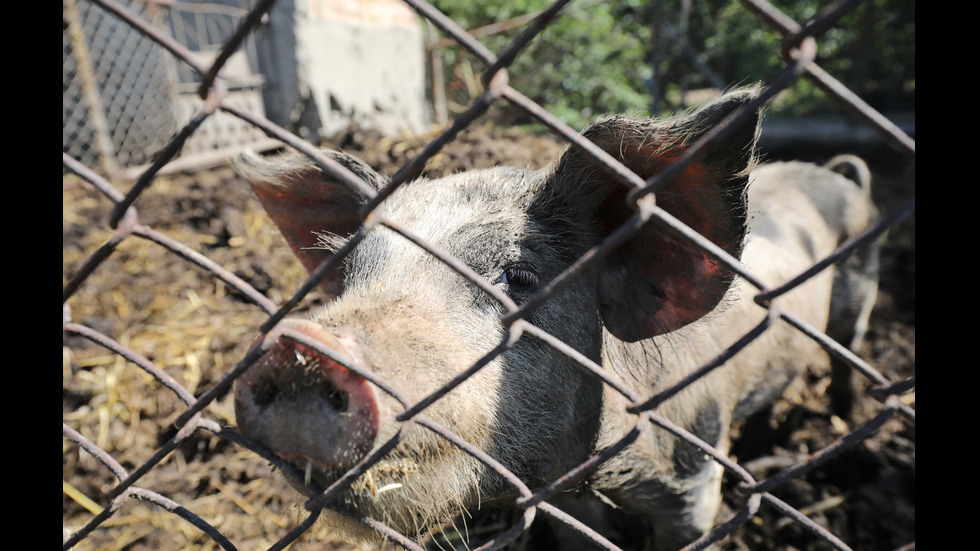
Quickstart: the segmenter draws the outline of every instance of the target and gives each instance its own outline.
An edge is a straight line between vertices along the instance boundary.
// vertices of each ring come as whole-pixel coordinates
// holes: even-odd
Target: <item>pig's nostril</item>
[[[252,403],[258,407],[265,408],[276,402],[301,402],[309,397],[316,396],[336,412],[343,413],[349,409],[350,396],[333,381],[319,372],[320,362],[304,362],[267,376],[261,377],[251,383]]]
[[[347,411],[349,403],[349,398],[348,394],[342,391],[333,384],[326,384],[321,391],[321,394],[328,404],[335,410],[340,413],[343,413]]]
[[[298,402],[308,398],[303,397],[317,396],[338,413],[346,412],[349,406],[349,395],[331,381],[318,377],[301,377],[278,380],[272,377],[266,377],[254,383],[252,387],[252,402],[257,406],[264,408],[269,406],[275,402]]]
[[[273,380],[269,378],[265,378],[256,385],[253,390],[253,401],[257,406],[264,407],[272,403],[276,398],[279,392],[277,386]]]

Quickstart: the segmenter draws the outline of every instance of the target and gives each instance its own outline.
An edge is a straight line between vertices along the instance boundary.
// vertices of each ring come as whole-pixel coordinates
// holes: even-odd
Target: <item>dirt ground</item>
[[[130,236],[67,302],[72,321],[93,327],[146,357],[198,395],[241,359],[266,314],[206,272],[187,263],[154,243]],[[245,280],[277,304],[289,297],[307,276],[241,182],[227,168],[186,175],[159,177],[136,205],[141,222],[196,249]],[[773,493],[837,535],[855,550],[893,550],[915,541],[915,425],[893,418],[876,435],[817,470],[775,489]],[[292,502],[293,494],[258,456],[201,429],[136,484],[166,496],[206,520],[241,550],[267,549],[306,516]],[[125,360],[78,336],[63,340],[63,422],[95,442],[130,470],[141,464],[175,433],[171,422],[184,410],[174,395]],[[915,217],[891,230],[884,248],[881,291],[862,356],[893,382],[915,375]],[[844,422],[831,416],[824,392],[828,382],[821,374],[811,374],[775,408],[766,440],[750,457],[737,457],[759,478],[827,445],[881,409],[874,399],[860,398],[852,421]],[[188,522],[152,504],[130,498],[100,529],[74,547],[78,550],[218,549],[217,544]],[[467,131],[428,165],[431,176],[494,163],[536,167],[556,157],[562,146],[549,137],[483,127]],[[107,241],[109,201],[68,176],[63,185],[63,276],[66,282],[92,252]],[[69,533],[80,529],[106,501],[104,495],[114,480],[98,462],[64,438],[63,526]],[[765,504],[758,515],[720,545],[724,550],[819,550],[829,546]],[[425,143],[420,139],[381,139],[368,132],[352,131],[334,143],[390,175]],[[903,158],[883,149],[864,152],[875,172],[874,196],[885,211],[914,195],[914,177]],[[335,538],[325,526],[317,524],[289,549],[358,549]],[[549,549],[552,543],[546,524],[539,522],[513,545],[513,549]],[[226,394],[205,410],[208,417],[234,427],[231,399]],[[498,516],[476,517],[469,523],[471,535],[499,530]],[[636,543],[636,526],[626,523],[619,532],[627,549]],[[726,507],[736,507],[743,502],[727,487]],[[301,308],[314,307],[323,299],[315,294]],[[810,154],[816,161],[831,155],[830,151]],[[914,393],[904,399],[914,405]]]

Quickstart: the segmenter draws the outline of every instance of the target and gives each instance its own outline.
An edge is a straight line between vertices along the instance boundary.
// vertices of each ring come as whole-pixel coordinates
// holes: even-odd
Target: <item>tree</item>
[[[785,65],[780,56],[782,36],[768,27],[737,2],[729,0],[625,0],[620,2],[584,0],[568,4],[554,21],[518,57],[509,69],[511,84],[573,126],[580,127],[602,113],[660,114],[689,106],[695,99],[692,90],[719,88],[772,80]],[[841,19],[837,25],[818,38],[820,65],[879,109],[914,108],[914,0],[867,0]],[[465,28],[471,29],[541,11],[552,3],[542,0],[438,0],[435,5]],[[443,55],[448,74],[455,80],[449,94],[457,104],[468,104],[477,90],[464,84],[469,74],[482,72],[471,56],[458,49],[446,49]],[[806,82],[799,82],[773,106],[772,111],[795,113],[829,111],[835,108]],[[774,5],[802,25],[828,5],[824,0],[778,0]],[[500,51],[521,29],[481,37],[481,41],[493,51]]]

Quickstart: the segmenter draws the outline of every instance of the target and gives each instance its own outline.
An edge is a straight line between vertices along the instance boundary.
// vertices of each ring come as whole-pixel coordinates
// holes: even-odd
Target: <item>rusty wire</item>
[[[211,66],[205,66],[181,45],[112,0],[91,0],[164,48],[203,77],[199,93],[206,103],[158,154],[126,195],[66,154],[62,164],[106,196],[115,206],[107,222],[115,230],[111,238],[84,262],[62,292],[66,306],[63,332],[88,338],[150,374],[188,407],[175,418],[177,433],[139,466],[128,472],[107,453],[65,424],[63,436],[95,457],[119,482],[103,496],[111,504],[63,543],[67,550],[109,519],[125,499],[133,498],[147,501],[188,520],[226,550],[236,547],[205,521],[164,496],[135,486],[141,477],[171,453],[182,440],[198,429],[205,429],[261,455],[294,478],[303,474],[262,446],[202,416],[201,411],[221,394],[281,337],[297,341],[340,363],[398,401],[405,410],[397,417],[403,424],[398,434],[327,488],[310,487],[316,495],[305,504],[310,514],[271,548],[280,550],[309,530],[334,493],[346,487],[402,440],[410,430],[430,430],[492,469],[518,492],[512,505],[525,511],[514,524],[483,545],[494,549],[520,536],[530,525],[539,510],[579,531],[602,548],[617,549],[603,537],[545,500],[577,483],[655,424],[696,447],[741,481],[739,488],[747,497],[745,506],[687,548],[700,549],[734,532],[766,503],[838,549],[849,549],[839,538],[769,493],[771,489],[818,466],[867,437],[898,412],[914,423],[914,409],[899,402],[896,395],[914,388],[914,378],[894,384],[841,345],[776,307],[775,298],[879,235],[915,211],[913,199],[791,281],[773,289],[744,268],[741,263],[655,205],[655,191],[698,157],[708,144],[721,140],[755,109],[800,78],[808,78],[906,154],[914,157],[914,141],[823,71],[815,61],[815,38],[857,3],[851,0],[839,0],[804,27],[794,22],[764,0],[742,0],[742,4],[783,35],[787,68],[765,87],[756,103],[733,115],[688,149],[669,169],[646,181],[508,84],[507,67],[568,2],[560,0],[538,15],[498,56],[424,0],[405,0],[415,11],[486,65],[482,78],[486,91],[393,177],[390,184],[379,192],[311,145],[265,119],[224,102],[224,86],[217,74],[224,63],[272,6],[273,0],[258,1]],[[383,215],[384,198],[420,171],[425,162],[501,99],[519,108],[596,161],[629,190],[629,199],[638,210],[631,219],[540,290],[531,300],[519,306],[469,268]],[[138,223],[137,200],[203,121],[219,109],[246,121],[308,157],[325,172],[370,198],[362,214],[366,224],[349,241],[313,272],[302,288],[278,307],[251,286],[201,254]],[[653,217],[678,235],[708,252],[759,290],[755,300],[769,312],[763,322],[685,380],[652,396],[637,396],[608,372],[555,337],[526,321],[528,314],[581,275],[598,260],[616,248]],[[436,257],[505,307],[502,321],[509,329],[497,347],[444,386],[415,403],[365,367],[297,331],[281,329],[278,323],[378,224],[394,230]],[[875,384],[869,394],[885,404],[879,415],[829,446],[763,480],[757,480],[727,456],[657,413],[656,406],[719,365],[763,333],[776,317],[789,321]],[[496,460],[424,414],[424,410],[524,336],[541,340],[626,397],[636,425],[621,440],[539,490],[533,491]],[[149,360],[96,330],[71,322],[66,302],[85,280],[131,235],[153,242],[240,292],[269,316],[260,329],[263,338],[248,354],[196,398]],[[418,545],[375,519],[355,518],[405,548],[419,549]]]

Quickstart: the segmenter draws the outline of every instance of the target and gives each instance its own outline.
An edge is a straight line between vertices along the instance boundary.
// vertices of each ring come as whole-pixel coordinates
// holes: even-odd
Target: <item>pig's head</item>
[[[325,487],[400,430],[395,417],[406,408],[335,360],[346,357],[398,389],[411,404],[425,397],[499,346],[507,331],[501,321],[502,304],[404,236],[383,225],[372,228],[321,286],[335,298],[308,320],[282,323],[336,353],[333,358],[284,337],[235,384],[236,414],[240,430],[308,472],[312,481]],[[572,147],[552,167],[538,171],[505,168],[471,171],[435,180],[420,179],[400,187],[382,203],[384,216],[462,262],[520,305],[633,214],[625,200],[626,190],[589,157]],[[492,456],[532,487],[554,479],[592,455],[603,414],[601,383],[549,346],[527,335],[421,413]],[[634,341],[666,333],[692,322],[714,308],[728,289],[729,278],[713,259],[650,222],[596,267],[531,313],[527,321],[558,337],[599,364],[604,338]],[[480,462],[425,427],[415,425],[395,449],[350,486],[331,506],[375,518],[412,537],[466,509],[514,494],[514,488]],[[361,209],[367,199],[324,176],[313,163],[300,156],[268,160],[248,155],[239,164],[259,199],[307,269],[314,270],[362,226]],[[744,193],[758,120],[754,119],[656,193],[657,204],[731,253],[738,255],[744,232]],[[610,118],[590,126],[583,134],[646,180],[671,163],[691,143],[755,95],[746,91],[728,95],[694,114],[660,122]],[[361,162],[341,152],[326,153],[378,190],[388,182]],[[290,480],[303,491],[304,480]]]

